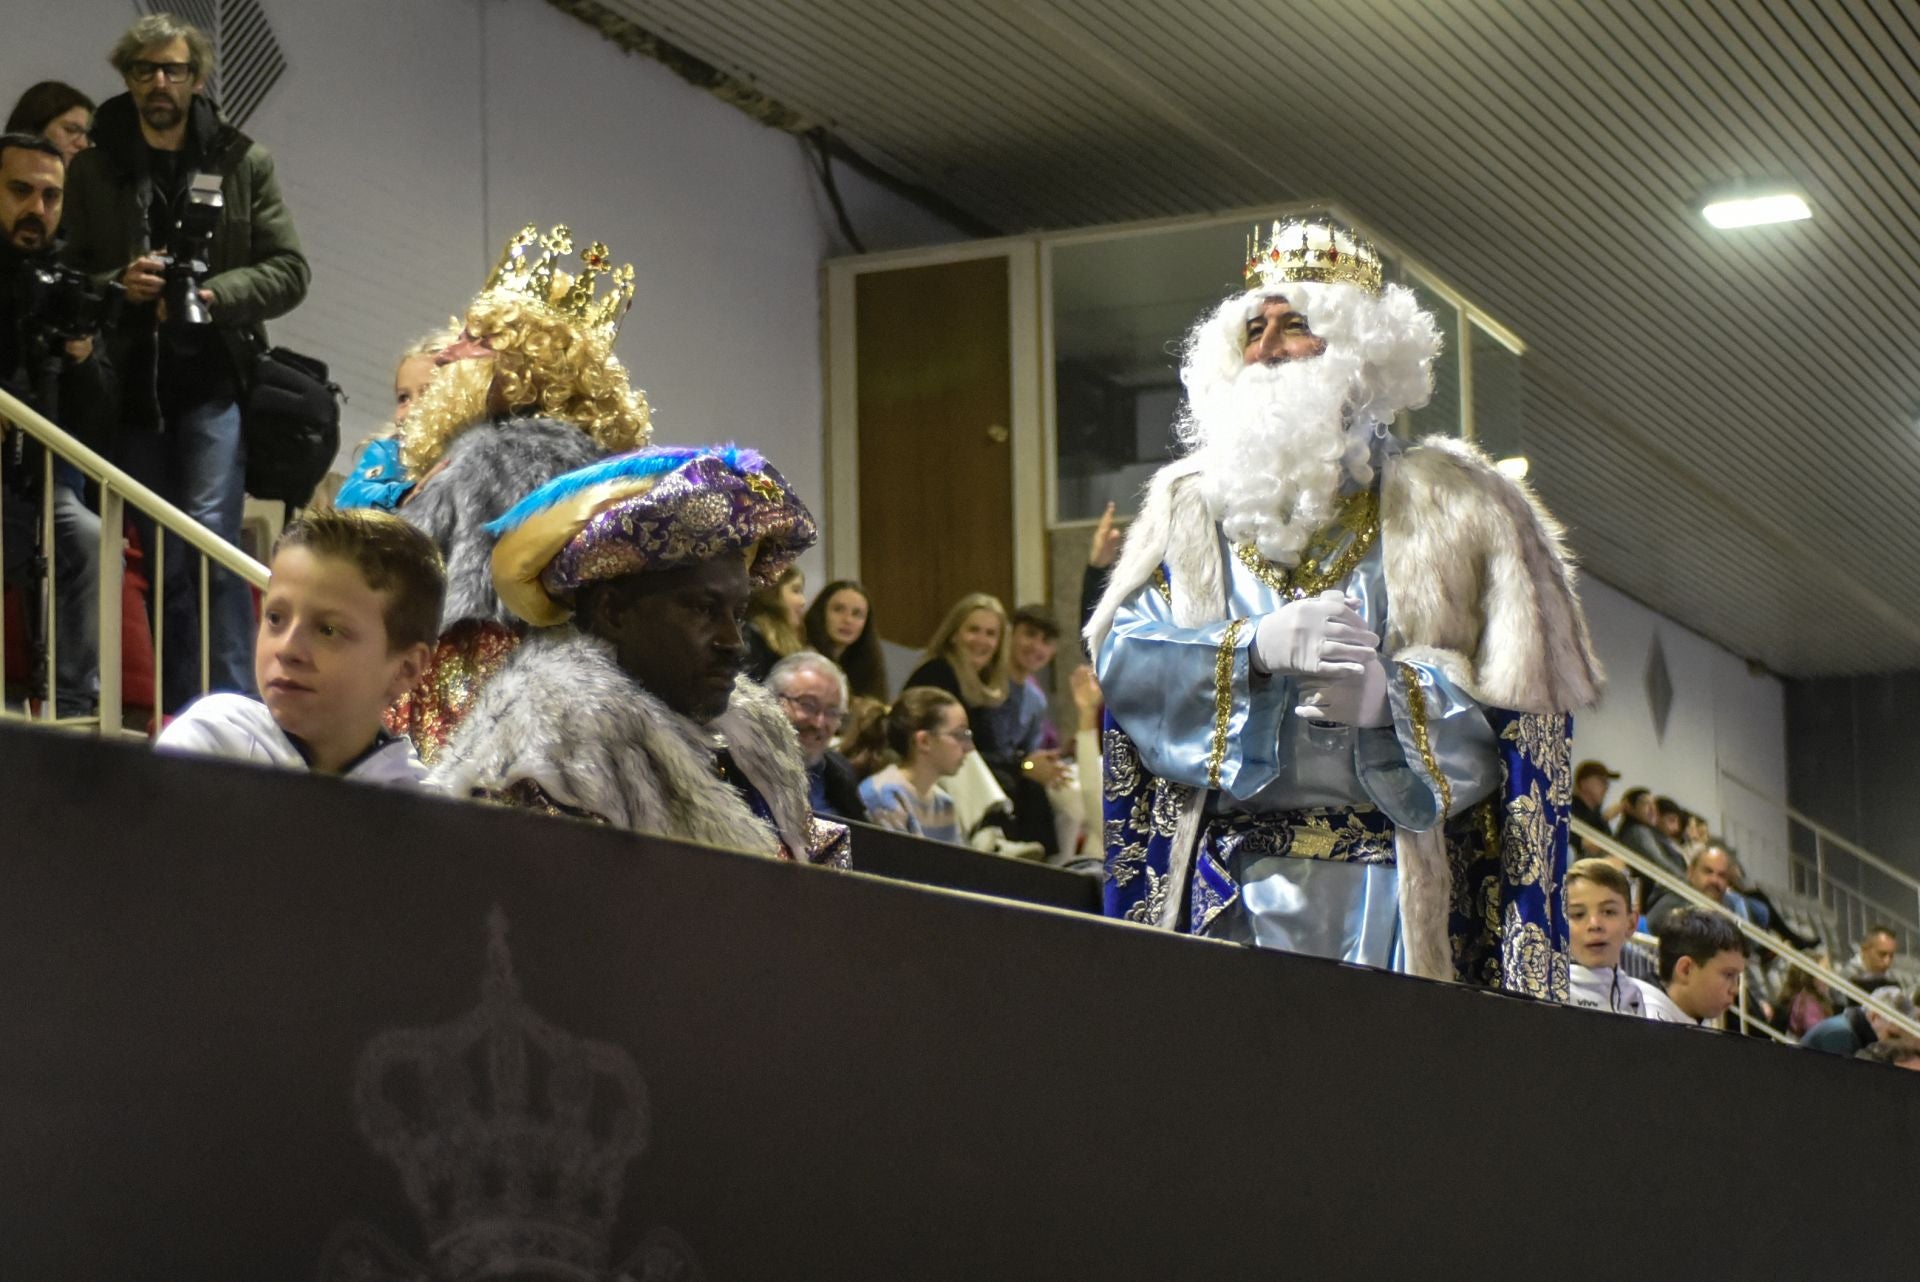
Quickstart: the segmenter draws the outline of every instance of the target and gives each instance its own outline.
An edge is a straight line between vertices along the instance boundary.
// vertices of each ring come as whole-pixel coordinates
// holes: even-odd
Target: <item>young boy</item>
[[[1648,991],[1647,1017],[1663,1022],[1714,1025],[1738,999],[1740,978],[1746,968],[1747,942],[1729,917],[1703,909],[1685,908],[1669,913],[1659,925],[1659,974],[1663,988]]]
[[[1622,951],[1635,926],[1629,880],[1617,867],[1602,858],[1584,858],[1570,865],[1565,880],[1566,910],[1570,928],[1570,1002],[1577,1006],[1647,1018],[1647,995],[1653,987],[1619,970]]]
[[[418,682],[438,632],[446,579],[441,554],[426,535],[396,516],[376,511],[323,511],[304,516],[286,528],[274,547],[255,648],[255,679],[264,702],[233,693],[212,693],[194,702],[162,732],[155,745],[158,750],[252,761],[396,786],[415,786],[426,773],[407,740],[387,733],[381,721],[388,705]]]

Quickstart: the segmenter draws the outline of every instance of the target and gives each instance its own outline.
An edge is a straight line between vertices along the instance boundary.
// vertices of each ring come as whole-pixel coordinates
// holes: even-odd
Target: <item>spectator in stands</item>
[[[840,666],[854,696],[885,701],[890,691],[886,678],[884,659],[868,593],[858,582],[838,579],[822,589],[808,609],[803,624],[805,643]]]
[[[1620,777],[1619,773],[1611,770],[1603,763],[1596,760],[1587,760],[1579,763],[1575,772],[1574,796],[1570,809],[1571,817],[1586,823],[1605,834],[1612,829],[1604,816],[1605,799],[1612,781]],[[1585,851],[1584,845],[1576,835],[1571,839],[1577,851]]]
[[[67,164],[90,146],[95,103],[85,93],[63,82],[50,80],[35,83],[22,94],[7,117],[4,132],[39,135],[54,144]]]
[[[109,449],[117,386],[113,368],[98,337],[62,338],[32,314],[29,274],[52,266],[63,215],[68,174],[57,146],[37,133],[0,134],[0,381],[30,406],[98,451]],[[53,470],[52,508],[56,653],[52,662],[57,716],[89,716],[98,690],[97,623],[98,518],[84,501],[85,479],[71,464],[57,460]],[[38,546],[44,470],[40,451],[11,430],[0,431],[0,475],[9,489],[4,502],[7,569],[17,571],[33,563]],[[37,626],[32,633],[37,645],[45,630]],[[26,595],[30,603],[40,600],[37,588]]]
[[[1570,928],[1570,1001],[1573,1005],[1642,1017],[1647,1016],[1645,991],[1649,986],[1620,970],[1620,957],[1637,921],[1631,905],[1631,888],[1627,876],[1604,858],[1585,858],[1570,865],[1564,880],[1566,911]]]
[[[1655,827],[1662,837],[1685,857],[1687,855],[1685,829],[1689,812],[1671,797],[1661,796],[1655,798]]]
[[[1677,875],[1685,876],[1686,861],[1679,851],[1660,834],[1657,828],[1658,813],[1654,797],[1648,789],[1636,786],[1623,794],[1621,814],[1615,836],[1620,843],[1649,861]],[[1663,891],[1649,879],[1637,877],[1642,907],[1650,905]]]
[[[426,774],[407,739],[390,734],[381,721],[388,705],[419,678],[437,632],[445,581],[443,560],[430,538],[390,513],[325,511],[307,514],[286,527],[276,543],[255,646],[255,674],[262,700],[235,693],[211,693],[195,701],[168,725],[154,745],[161,751],[222,757],[400,786],[417,786]]]
[[[1884,925],[1876,924],[1869,927],[1859,942],[1857,955],[1840,968],[1841,976],[1860,988],[1870,991],[1889,981],[1889,974],[1897,952],[1897,938],[1893,929]]]
[[[1009,697],[1008,654],[1011,639],[1008,615],[1000,602],[991,595],[976,592],[957,601],[936,631],[919,666],[908,679],[907,685],[940,688],[957,697],[968,711],[974,746],[1013,805],[1013,816],[1005,834],[1014,841],[1037,843],[1046,854],[1056,853],[1058,841],[1049,798],[1036,776],[1040,763],[1030,765],[1019,745],[1003,742],[995,710]]]
[[[858,789],[872,822],[932,840],[954,843],[963,842],[954,801],[938,781],[955,773],[974,744],[965,709],[958,699],[944,690],[918,686],[905,689],[889,710],[882,724],[886,744],[895,761],[862,781]]]
[[[1687,865],[1686,876],[1691,886],[1717,903],[1726,903],[1729,888],[1733,861],[1729,852],[1717,845],[1710,846],[1695,856]],[[1689,901],[1676,892],[1668,892],[1659,896],[1645,912],[1650,931],[1658,934],[1659,922],[1666,916],[1687,906]]]
[[[1834,1013],[1833,1004],[1826,983],[1812,972],[1798,967],[1790,967],[1774,998],[1775,1026],[1781,1031],[1797,1039],[1803,1039],[1811,1029]]]
[[[335,506],[343,508],[374,508],[391,511],[402,505],[415,487],[400,459],[401,435],[396,431],[369,438],[357,449],[346,480],[334,496]],[[437,369],[439,354],[458,342],[458,332],[449,328],[418,338],[402,352],[395,370],[392,424],[397,429],[404,424],[408,411],[430,384]]]
[[[1817,1024],[1802,1037],[1801,1045],[1817,1050],[1850,1056],[1878,1041],[1899,1034],[1892,1022],[1879,1012],[1855,1004]],[[1884,985],[1869,991],[1872,999],[1910,1019],[1915,1018],[1915,1003],[1895,985]]]
[[[852,766],[856,780],[863,780],[886,766],[892,760],[887,746],[884,724],[890,705],[883,700],[855,695],[850,701],[846,722],[837,740],[837,749]]]
[[[743,672],[751,679],[763,682],[777,661],[805,648],[803,628],[806,604],[804,575],[798,566],[789,566],[776,584],[756,588],[750,596],[747,609],[747,659]]]
[[[859,794],[859,778],[846,758],[832,748],[832,740],[846,722],[849,693],[847,679],[830,659],[810,650],[785,657],[773,666],[764,684],[780,703],[796,733],[807,772],[810,804],[816,814],[863,822],[867,815]]]
[[[1667,915],[1655,931],[1659,941],[1659,988],[1648,987],[1645,994],[1647,1017],[1661,1022],[1714,1025],[1737,1000],[1748,951],[1746,941],[1732,921],[1719,913],[1697,908],[1683,908]]]
[[[1060,761],[1059,736],[1048,713],[1048,696],[1035,678],[1050,667],[1057,652],[1060,629],[1045,605],[1023,605],[1012,617],[1007,660],[1007,698],[989,713],[996,726],[995,736],[1008,758],[1017,755],[1022,767],[1044,788],[1051,789],[1060,783],[1065,771]]]
[[[745,608],[752,585],[770,585],[816,539],[814,521],[781,475],[753,450],[646,448],[566,472],[534,490],[489,527],[498,537],[490,562],[501,603],[535,628],[491,679],[433,763],[428,784],[440,791],[753,854],[845,867],[849,856],[846,828],[811,812],[805,769],[791,724],[775,697],[743,675]]]
[[[202,92],[215,63],[212,45],[201,30],[169,13],[142,16],[115,45],[109,59],[129,91],[102,103],[95,120],[94,146],[75,157],[68,190],[68,260],[83,271],[122,281],[128,306],[109,343],[122,384],[121,464],[218,536],[238,543],[243,515],[245,470],[239,405],[256,357],[268,346],[263,322],[290,312],[305,297],[310,273],[267,151],[221,117]],[[169,537],[165,560],[165,666],[161,685],[170,708],[200,688],[199,562],[181,541]],[[245,582],[216,568],[210,576],[210,689],[250,691],[251,596]],[[175,234],[183,215],[206,207],[191,194],[201,177],[213,178],[223,199],[196,298],[175,297],[163,324],[164,251],[188,249]],[[190,323],[189,304],[210,313],[210,324]],[[139,520],[143,548],[156,547],[149,523]]]
[[[1904,1036],[1892,1036],[1884,1038],[1854,1053],[1854,1058],[1888,1065],[1911,1071],[1920,1071],[1920,1041]]]

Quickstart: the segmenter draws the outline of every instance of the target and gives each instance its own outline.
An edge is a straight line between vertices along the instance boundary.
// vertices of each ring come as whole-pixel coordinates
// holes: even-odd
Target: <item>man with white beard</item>
[[[1407,448],[1387,433],[1395,415],[1426,403],[1440,335],[1409,289],[1383,285],[1375,249],[1330,224],[1293,222],[1252,247],[1247,292],[1224,302],[1192,330],[1182,371],[1190,406],[1179,431],[1189,453],[1156,474],[1087,636],[1111,715],[1105,738],[1108,912],[1173,930],[1565,999],[1568,948],[1560,882],[1566,863],[1570,712],[1596,698],[1601,680],[1556,524],[1527,492],[1466,443],[1435,437]]]

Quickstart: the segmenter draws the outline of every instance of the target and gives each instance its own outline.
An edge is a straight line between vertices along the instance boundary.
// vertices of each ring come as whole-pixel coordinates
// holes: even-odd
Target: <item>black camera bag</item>
[[[293,507],[304,507],[335,459],[339,447],[340,387],[328,379],[328,368],[322,361],[276,346],[258,356],[242,409],[247,493],[265,501],[278,501]]]

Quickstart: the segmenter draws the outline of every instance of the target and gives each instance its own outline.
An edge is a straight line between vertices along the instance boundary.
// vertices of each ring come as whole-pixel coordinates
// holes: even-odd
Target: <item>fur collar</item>
[[[778,855],[781,843],[798,858],[807,858],[810,815],[803,761],[791,725],[773,697],[755,683],[740,677],[726,711],[705,729],[674,713],[618,667],[610,644],[565,625],[534,632],[491,681],[437,760],[427,786],[455,796],[497,792],[520,780],[532,780],[557,802],[592,813],[622,828],[758,854]],[[725,736],[736,764],[766,799],[777,823],[777,834],[753,814],[739,794],[714,771],[708,746],[712,733]]]
[[[397,513],[433,538],[446,560],[447,588],[440,628],[442,633],[462,619],[491,619],[518,627],[520,621],[500,603],[492,584],[491,559],[495,538],[483,528],[549,479],[596,461],[605,453],[584,431],[564,421],[546,418],[518,418],[476,425],[460,434],[447,449],[443,465],[422,482]]]

